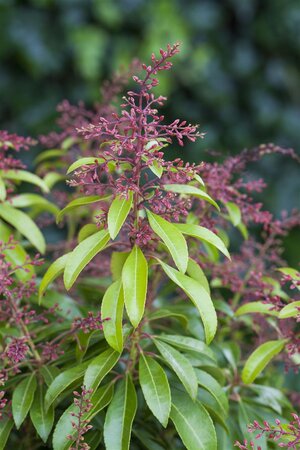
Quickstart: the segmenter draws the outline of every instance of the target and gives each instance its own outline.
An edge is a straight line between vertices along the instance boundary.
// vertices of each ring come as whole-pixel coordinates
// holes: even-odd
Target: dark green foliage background
[[[212,148],[225,154],[233,154],[244,148],[270,141],[285,146],[299,148],[300,134],[299,122],[300,118],[300,2],[296,0],[223,0],[18,0],[0,0],[0,58],[1,62],[0,81],[1,100],[0,104],[1,128],[35,136],[53,129],[56,104],[65,98],[75,101],[82,99],[89,103],[99,99],[99,87],[103,79],[108,78],[122,63],[126,67],[135,55],[146,62],[153,51],[177,41],[182,41],[182,51],[175,61],[175,70],[161,76],[160,92],[169,97],[168,107],[164,112],[168,119],[179,117],[199,123],[207,133],[205,141],[187,148],[184,155],[190,162],[206,159],[205,149]],[[277,156],[266,159],[255,167],[255,174],[262,175],[272,184],[265,197],[270,208],[277,212],[284,208],[290,209],[298,203],[299,168],[286,158]]]

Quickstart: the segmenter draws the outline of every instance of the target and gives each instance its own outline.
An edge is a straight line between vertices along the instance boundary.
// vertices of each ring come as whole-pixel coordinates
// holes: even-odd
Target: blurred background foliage
[[[66,98],[73,102],[84,100],[88,105],[100,99],[99,85],[122,65],[126,67],[135,56],[146,62],[152,53],[170,42],[182,41],[182,51],[175,61],[175,70],[161,76],[160,92],[170,98],[164,113],[169,121],[179,117],[201,124],[202,130],[207,132],[206,140],[188,147],[184,154],[185,159],[196,161],[210,158],[204,150],[214,149],[223,155],[237,153],[243,148],[269,142],[298,149],[300,139],[300,0],[100,0],[0,0],[0,25],[1,29],[0,54],[1,127],[11,131],[35,136],[53,129],[56,115],[55,108],[60,101]],[[265,197],[270,208],[276,212],[283,208],[292,209],[299,201],[299,168],[295,162],[276,155],[265,159],[254,167],[255,176],[263,175],[270,184]]]

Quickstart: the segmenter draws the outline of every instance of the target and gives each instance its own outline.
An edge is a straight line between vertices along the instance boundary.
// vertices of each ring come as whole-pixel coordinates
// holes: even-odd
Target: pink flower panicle
[[[92,389],[87,390],[83,385],[80,393],[74,390],[74,404],[79,411],[70,413],[72,417],[77,420],[72,421],[72,427],[75,431],[75,435],[68,435],[67,438],[72,441],[75,441],[73,446],[69,450],[77,450],[81,449],[85,450],[89,450],[90,448],[88,444],[84,442],[84,434],[93,427],[89,424],[90,421],[87,417],[93,406],[90,398],[93,391]]]
[[[88,317],[82,318],[76,318],[73,322],[73,329],[79,329],[83,331],[84,333],[88,333],[91,331],[98,330],[102,330],[103,328],[103,322],[104,322],[111,319],[110,318],[106,318],[102,319],[100,311],[95,314],[92,312],[88,312]]]

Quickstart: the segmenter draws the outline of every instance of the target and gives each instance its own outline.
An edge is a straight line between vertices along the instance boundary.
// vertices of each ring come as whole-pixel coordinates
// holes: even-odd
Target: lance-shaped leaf
[[[37,385],[35,374],[32,374],[23,380],[18,384],[13,393],[12,400],[12,411],[13,417],[18,430],[25,419],[31,407],[34,397],[34,395]]]
[[[278,316],[278,312],[276,310],[272,309],[274,306],[273,304],[267,304],[260,302],[250,302],[243,305],[236,310],[234,315],[236,316],[240,316],[245,314],[254,313],[265,314],[274,316]]]
[[[195,261],[191,258],[189,258],[187,270],[187,275],[199,282],[210,295],[210,287],[207,279],[202,269],[196,261]]]
[[[187,245],[185,239],[182,234],[175,225],[169,222],[158,215],[151,212],[147,209],[147,213],[150,225],[154,232],[160,237],[167,247],[176,265],[181,272],[185,273],[187,268],[188,262],[188,252]]]
[[[166,363],[172,368],[180,380],[191,397],[191,398],[195,399],[197,395],[197,378],[194,370],[191,364],[186,357],[176,350],[169,345],[160,341],[155,339],[154,342]]]
[[[168,277],[182,289],[191,300],[198,310],[203,324],[206,338],[206,342],[209,344],[212,340],[216,332],[217,326],[217,317],[215,309],[212,301],[208,293],[205,288],[197,281],[181,273],[175,269],[159,260],[158,260]]]
[[[144,313],[147,291],[148,275],[148,265],[147,261],[139,247],[135,246],[126,260],[123,267],[122,274],[122,280],[124,292],[124,299],[126,308],[130,321],[134,327],[137,327]]]
[[[29,193],[27,194],[23,194],[17,195],[10,199],[10,205],[16,208],[24,208],[34,206],[38,206],[42,209],[40,210],[45,210],[50,212],[56,215],[59,211],[58,207],[44,198],[37,194]]]
[[[224,204],[227,210],[231,221],[234,226],[236,226],[240,224],[241,220],[241,212],[239,206],[232,202],[228,202]]]
[[[163,186],[165,190],[180,194],[195,196],[196,197],[206,201],[211,204],[219,210],[220,209],[217,203],[204,191],[196,187],[188,185],[174,184],[167,184]]]
[[[22,235],[26,237],[31,244],[42,254],[45,252],[46,245],[45,240],[41,232],[37,226],[29,216],[23,212],[16,209],[12,207],[7,204],[1,204],[0,209],[0,216],[7,222],[19,231]]]
[[[283,308],[280,312],[278,316],[280,319],[284,319],[292,317],[296,317],[300,315],[300,301],[294,301],[284,307]]]
[[[76,439],[76,434],[77,432],[72,425],[72,422],[74,422],[74,417],[70,414],[74,413],[78,413],[78,408],[73,402],[64,412],[59,419],[53,434],[53,450],[68,450],[73,440],[68,438],[67,436],[72,436],[72,438]],[[83,415],[82,420],[90,420],[98,413],[106,407],[110,402],[112,398],[113,394],[113,384],[109,383],[104,386],[99,388],[92,396],[90,400],[93,406],[91,410]]]
[[[111,256],[110,268],[111,270],[113,280],[117,280],[121,278],[124,264],[130,252],[120,252],[114,251]]]
[[[33,184],[40,187],[45,193],[49,192],[48,186],[45,183],[40,177],[27,171],[21,170],[0,170],[0,176],[5,179],[10,179],[14,180],[27,182],[31,184]]]
[[[198,225],[190,224],[176,224],[176,228],[184,234],[186,234],[200,240],[208,243],[214,246],[228,258],[230,259],[229,253],[225,245],[221,239],[214,233],[208,229],[204,227]]]
[[[48,172],[45,176],[43,180],[45,184],[46,184],[49,190],[56,184],[61,181],[63,181],[65,180],[65,176],[59,173],[55,172]]]
[[[80,230],[78,234],[78,243],[80,243],[88,237],[97,232],[98,230],[98,228],[96,224],[85,224]]]
[[[215,429],[212,420],[206,410],[199,401],[192,401],[185,393],[177,391],[172,391],[172,405],[170,417],[173,422],[178,433],[183,443],[187,450],[217,450],[217,441]]]
[[[0,450],[5,450],[7,441],[14,424],[13,419],[7,416],[3,416],[0,421]]]
[[[101,201],[107,200],[110,196],[111,195],[103,196],[92,195],[92,196],[81,197],[74,200],[67,204],[67,206],[60,211],[57,215],[56,220],[57,223],[59,223],[64,215],[81,206],[83,206]]]
[[[108,408],[105,420],[104,429],[104,441],[107,449],[116,450],[128,450],[129,448],[133,420],[136,413],[137,405],[137,399],[135,389],[132,381],[129,375],[125,375],[127,377],[119,382],[115,393],[113,399]]]
[[[101,230],[82,241],[70,254],[67,260],[64,272],[64,283],[67,290],[71,288],[81,272],[86,266],[100,251],[104,249],[109,240],[109,234],[107,230]]]
[[[198,380],[198,384],[208,391],[215,399],[219,406],[222,412],[223,416],[227,415],[229,407],[228,399],[224,391],[220,385],[215,379],[215,378],[208,373],[204,371],[199,369],[195,369],[196,375]]]
[[[133,192],[129,192],[128,198],[118,195],[113,201],[109,209],[108,214],[108,227],[109,233],[112,239],[115,239],[123,225],[132,207],[133,199]]]
[[[246,362],[242,372],[242,379],[245,384],[249,384],[253,382],[262,371],[267,365],[277,354],[281,352],[285,345],[287,341],[286,339],[281,339],[283,340],[269,341],[264,343],[259,346],[249,357]]]
[[[171,407],[171,394],[168,379],[162,367],[153,359],[142,354],[139,363],[139,380],[147,405],[154,415],[165,428],[167,425]]]
[[[213,351],[203,342],[197,339],[181,335],[161,334],[155,338],[183,350],[188,351],[198,352],[199,353],[204,354],[213,359],[215,358]]]
[[[118,352],[122,353],[123,347],[123,339],[122,324],[124,304],[124,295],[121,280],[120,280],[113,283],[106,291],[102,300],[101,309],[101,316],[104,321],[103,324],[103,332],[106,340],[110,346]]]
[[[89,165],[100,164],[106,161],[102,158],[88,157],[83,157],[85,158],[81,158],[70,165],[67,171],[67,175],[68,174],[85,165]]]
[[[44,442],[46,442],[51,431],[53,425],[54,419],[54,410],[51,406],[46,413],[44,402],[44,397],[43,386],[39,386],[35,393],[34,400],[31,407],[30,412],[30,417],[33,424],[38,434]]]
[[[60,274],[62,274],[65,268],[67,260],[70,254],[71,253],[68,253],[60,257],[51,264],[45,273],[43,278],[41,281],[39,288],[39,301],[41,301],[41,299],[50,283],[56,279]]]
[[[3,202],[6,198],[6,187],[2,177],[0,177],[0,201]]]
[[[55,158],[59,158],[65,153],[63,150],[59,149],[50,149],[40,153],[34,160],[35,164],[38,164],[46,160]]]
[[[118,361],[120,357],[120,353],[110,348],[105,351],[98,356],[92,360],[87,369],[84,378],[84,384],[87,389],[92,389],[95,391],[107,373],[115,366]]]
[[[45,398],[45,406],[46,412],[59,395],[73,383],[77,381],[79,386],[81,380],[89,363],[85,362],[61,373],[56,377],[50,385],[46,393]]]

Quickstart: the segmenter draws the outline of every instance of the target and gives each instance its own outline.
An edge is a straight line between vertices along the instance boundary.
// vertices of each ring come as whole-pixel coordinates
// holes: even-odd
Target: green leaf
[[[87,389],[92,389],[95,391],[107,373],[115,366],[118,361],[120,357],[120,353],[110,348],[105,351],[98,356],[92,360],[87,369],[84,378],[84,384]]]
[[[59,173],[55,172],[48,172],[45,176],[43,181],[47,186],[49,190],[51,190],[55,184],[56,184],[61,181],[65,181],[65,176]]]
[[[15,424],[18,430],[25,419],[31,407],[34,397],[34,395],[37,385],[35,374],[32,374],[24,379],[18,384],[13,393],[12,398],[12,412]]]
[[[228,202],[224,204],[227,210],[231,221],[234,226],[236,226],[240,224],[241,220],[241,212],[239,206],[232,202]]]
[[[88,364],[89,363],[85,362],[70,369],[68,369],[58,375],[53,381],[50,385],[46,393],[45,398],[45,407],[47,411],[49,408],[59,395],[73,383],[78,380],[78,385],[83,377]]]
[[[214,233],[208,229],[204,227],[198,225],[188,224],[176,224],[176,228],[184,234],[186,234],[200,240],[208,243],[214,246],[228,258],[231,259],[228,251],[222,240]]]
[[[300,281],[300,274],[299,270],[293,269],[295,268],[287,267],[281,267],[283,268],[278,268],[277,270],[284,274],[289,276],[295,281]],[[297,289],[300,290],[300,285],[298,285],[296,284]]]
[[[116,252],[116,251],[112,253],[111,258],[110,268],[111,270],[113,280],[118,280],[122,275],[122,270],[125,262],[130,252]]]
[[[78,234],[78,243],[80,243],[88,237],[96,233],[99,229],[96,224],[85,224],[80,230]]]
[[[158,260],[168,277],[182,289],[191,300],[198,310],[203,324],[206,338],[206,342],[209,344],[212,340],[216,332],[217,326],[217,317],[213,303],[209,295],[205,289],[200,283],[193,279],[181,273],[170,266]]]
[[[83,157],[85,158],[81,158],[70,165],[67,171],[67,175],[68,174],[85,165],[101,164],[105,162],[106,161],[102,158],[88,157]]]
[[[0,450],[5,450],[7,441],[14,424],[13,420],[7,416],[3,416],[0,421]]]
[[[0,177],[0,201],[3,202],[6,198],[6,187],[2,177]]]
[[[277,354],[281,352],[285,345],[287,341],[286,339],[281,339],[283,340],[269,341],[264,343],[259,346],[249,357],[246,362],[242,372],[242,379],[245,384],[249,384],[253,382],[262,371],[267,365]]]
[[[151,171],[160,179],[164,171],[163,167],[158,161],[154,160],[152,164],[148,166]]]
[[[124,264],[122,272],[122,280],[124,292],[124,297],[125,305],[130,321],[134,327],[137,327],[143,317],[147,293],[148,273],[148,266],[147,261],[139,247],[135,246],[134,247]]]
[[[219,405],[221,409],[224,416],[226,417],[228,413],[229,406],[228,399],[224,391],[218,382],[210,374],[205,371],[198,369],[194,369],[198,380],[198,384],[208,391],[215,399]]]
[[[280,318],[278,319],[284,319],[292,317],[296,317],[300,315],[300,301],[294,301],[284,307],[283,308],[279,313],[278,317]]]
[[[194,402],[185,394],[181,392],[172,391],[172,405],[170,417],[173,422],[178,433],[183,443],[187,450],[217,450],[217,441],[215,429],[212,421],[208,413],[198,400]]]
[[[120,280],[111,284],[106,291],[102,300],[101,311],[101,316],[104,321],[103,324],[103,332],[106,340],[110,346],[118,352],[121,353],[123,349],[123,339],[122,324],[124,304],[124,297],[123,288]]]
[[[80,243],[69,255],[64,272],[64,283],[67,290],[71,288],[81,272],[86,266],[100,251],[104,249],[109,240],[109,234],[107,230],[102,230],[90,236]]]
[[[48,411],[45,411],[44,398],[43,386],[41,384],[36,391],[31,409],[30,410],[30,417],[33,424],[37,432],[43,441],[46,442],[51,431],[53,425],[54,419],[54,410],[51,406]]]
[[[0,216],[7,222],[19,231],[22,235],[26,237],[31,244],[42,254],[45,252],[46,246],[45,240],[41,232],[37,226],[28,215],[23,212],[16,209],[6,204],[0,204]]]
[[[112,203],[109,209],[108,214],[108,228],[111,239],[115,239],[123,225],[132,207],[133,201],[133,192],[129,192],[128,199],[120,195],[115,198]]]
[[[24,282],[30,280],[34,276],[35,272],[34,267],[28,263],[28,265],[24,264],[28,259],[28,255],[21,245],[15,243],[13,249],[7,249],[3,251],[5,258],[13,265],[12,268],[18,266],[22,266],[25,268],[23,269],[18,269],[14,272],[17,278]],[[7,226],[0,219],[0,240],[6,243],[8,242],[11,235],[13,235],[13,232],[11,228]],[[24,270],[26,268],[26,271]]]
[[[154,320],[153,321],[166,318],[169,319],[174,318],[180,321],[182,325],[182,326],[186,328],[188,324],[188,320],[186,316],[185,315],[175,311],[171,310],[164,309],[160,309],[152,312],[147,315],[147,319],[150,321]]]
[[[42,297],[44,294],[48,286],[61,274],[62,274],[65,268],[66,264],[68,258],[71,253],[68,253],[60,257],[51,264],[45,273],[43,278],[41,281],[39,288],[39,301],[41,301]]]
[[[209,295],[210,293],[210,287],[207,279],[202,269],[198,264],[197,262],[190,258],[189,259],[187,270],[187,275],[199,282],[208,293]]]
[[[76,430],[72,426],[72,422],[74,422],[74,417],[70,414],[74,413],[78,413],[78,406],[77,408],[73,402],[64,412],[59,419],[53,434],[53,450],[69,450],[72,441],[67,438],[68,435],[71,435],[75,441],[76,435]],[[109,383],[104,386],[99,388],[92,396],[90,400],[93,406],[91,410],[83,415],[82,420],[90,420],[108,405],[111,401],[113,394],[113,384]]]
[[[188,252],[187,245],[185,239],[181,233],[174,224],[171,223],[159,216],[147,210],[147,213],[150,225],[154,232],[160,237],[167,247],[176,265],[181,272],[185,273],[187,268],[188,262]]]
[[[39,187],[46,193],[50,192],[49,191],[48,187],[42,179],[36,175],[24,170],[0,170],[0,176],[5,179],[10,179],[14,180],[27,182],[35,185]]]
[[[180,335],[159,334],[161,335],[155,337],[171,345],[179,348],[183,350],[197,352],[204,354],[208,356],[213,359],[215,358],[213,351],[203,342],[197,339]]]
[[[167,184],[163,186],[165,190],[180,194],[195,196],[196,197],[206,201],[211,204],[219,210],[220,209],[217,203],[204,191],[200,189],[193,186],[188,185],[174,184]]]
[[[136,413],[137,405],[137,398],[133,383],[128,374],[127,377],[119,382],[112,401],[109,406],[107,412],[104,425],[104,440],[107,450],[129,450],[131,432],[133,420]]]
[[[104,196],[92,195],[90,196],[89,196],[77,198],[69,203],[68,203],[66,207],[61,210],[58,214],[56,218],[56,222],[59,223],[62,219],[63,216],[73,210],[81,206],[83,206],[101,201],[107,200],[110,196],[111,195]]]
[[[171,396],[170,389],[167,377],[161,366],[154,359],[141,354],[139,362],[139,380],[147,405],[154,415],[165,428],[167,425],[171,407]]]
[[[40,153],[34,160],[35,164],[38,164],[48,159],[56,158],[60,158],[65,153],[60,149],[50,149]]]
[[[55,205],[42,197],[41,196],[36,194],[29,193],[27,194],[23,194],[17,195],[10,199],[10,205],[16,208],[24,208],[34,206],[40,206],[42,210],[45,210],[50,212],[54,214],[55,215],[57,214],[59,210],[56,205]]]
[[[253,313],[268,314],[266,315],[278,316],[278,312],[274,310],[270,309],[275,306],[271,304],[267,304],[260,302],[251,302],[246,304],[245,304],[240,307],[236,310],[234,315],[236,316],[240,316],[246,314]]]
[[[179,352],[167,344],[154,339],[154,342],[159,351],[166,362],[174,371],[180,380],[191,397],[191,398],[195,399],[197,395],[197,378],[194,370],[191,364],[186,357],[185,357]]]

